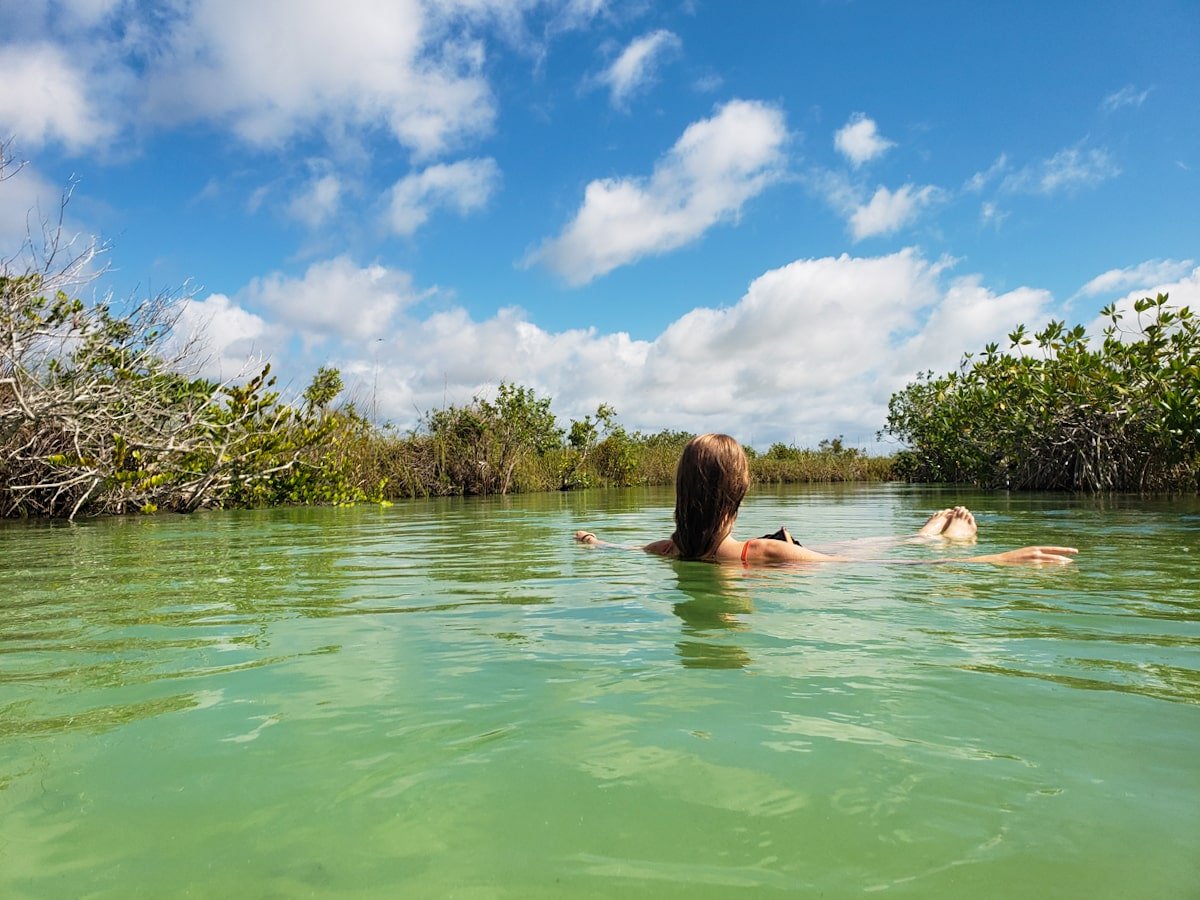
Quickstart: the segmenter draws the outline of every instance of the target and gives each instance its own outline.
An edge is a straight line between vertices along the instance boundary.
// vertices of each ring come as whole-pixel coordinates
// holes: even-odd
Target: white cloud
[[[994,202],[986,201],[981,204],[980,211],[980,224],[985,227],[990,226],[999,229],[1004,220],[1008,217],[1009,213],[1002,210]]]
[[[985,288],[978,276],[966,276],[954,280],[917,333],[889,354],[891,380],[886,383],[889,392],[902,388],[915,372],[930,368],[939,371],[951,368],[959,362],[964,352],[976,352],[990,341],[999,340],[1020,323],[1039,328],[1049,313],[1053,299],[1049,291],[1024,287],[998,295]],[[940,365],[927,364],[925,360],[938,360]]]
[[[885,139],[878,133],[876,123],[862,113],[854,113],[845,125],[835,133],[834,147],[853,164],[856,168],[880,156],[896,144]]]
[[[849,222],[854,240],[858,241],[868,237],[893,234],[916,219],[921,210],[936,201],[940,195],[939,189],[929,185],[917,188],[913,185],[905,185],[893,192],[885,187],[879,187],[868,202],[857,207],[850,215]]]
[[[1107,151],[1101,148],[1084,149],[1078,146],[1061,150],[1050,158],[1014,173],[1005,179],[1001,186],[1006,190],[1050,195],[1062,191],[1070,192],[1081,188],[1094,186],[1120,174],[1120,169]]]
[[[386,218],[391,229],[397,234],[410,235],[426,222],[434,208],[447,207],[463,216],[484,207],[494,192],[500,179],[500,169],[492,158],[464,160],[450,164],[437,164],[402,178],[390,189]]]
[[[407,273],[377,265],[360,267],[344,256],[312,264],[300,278],[292,278],[277,272],[254,280],[236,297],[240,303],[272,313],[274,322],[299,334],[310,347],[331,340],[367,340],[377,338],[387,333],[395,313],[415,299],[410,278]]]
[[[1101,103],[1101,109],[1107,113],[1112,113],[1122,108],[1129,107],[1140,107],[1150,95],[1150,89],[1139,91],[1132,85],[1127,85],[1119,90],[1105,97]]]
[[[887,398],[920,370],[954,368],[964,352],[1002,338],[1018,321],[1038,325],[1050,302],[1047,292],[1026,288],[995,295],[973,276],[942,283],[949,261],[930,262],[912,249],[884,256],[802,259],[763,274],[729,307],[695,309],[675,321],[653,340],[634,340],[624,333],[602,334],[591,328],[551,332],[528,320],[523,311],[510,307],[479,321],[460,308],[445,308],[420,317],[416,305],[371,299],[408,290],[407,274],[378,267],[359,269],[342,259],[315,266],[302,280],[271,278],[256,282],[237,296],[243,304],[270,302],[278,310],[281,296],[328,297],[332,280],[353,286],[358,307],[339,307],[339,316],[350,318],[376,305],[386,326],[377,332],[360,328],[311,354],[289,357],[283,379],[303,383],[319,363],[340,365],[353,395],[375,394],[375,364],[379,367],[377,404],[381,414],[403,426],[416,425],[416,413],[492,391],[501,380],[517,381],[552,397],[559,417],[579,417],[603,401],[615,405],[628,428],[728,431],[761,444],[778,439],[811,443],[841,432],[854,442],[869,442],[885,421]],[[289,307],[290,319],[276,323],[283,335],[313,327],[313,309]],[[251,340],[261,347],[267,339],[257,318],[248,319]],[[210,299],[228,323],[236,319],[226,300]],[[235,344],[228,334],[221,334],[222,347]],[[326,277],[328,267],[341,273],[337,279]]]
[[[694,241],[715,224],[737,217],[745,203],[783,175],[787,132],[782,111],[761,102],[734,100],[719,108],[714,116],[691,124],[667,154],[657,162],[649,179],[632,177],[597,180],[587,184],[583,205],[559,237],[548,240],[526,257],[524,264],[543,263],[574,285],[583,284],[618,267],[652,254],[662,254]]]
[[[337,212],[343,190],[342,182],[336,175],[327,174],[311,180],[303,191],[293,198],[287,209],[289,215],[312,228],[317,228]]]
[[[47,43],[0,46],[0,136],[14,135],[21,146],[37,147],[57,141],[71,152],[106,142],[112,134],[112,128],[93,108],[87,96],[88,74],[79,69],[61,48]]]
[[[349,130],[385,126],[400,143],[422,156],[435,155],[491,128],[495,114],[493,99],[481,72],[484,57],[480,43],[443,34],[429,19],[429,7],[416,0],[350,0],[332,5],[321,0],[197,0],[173,21],[147,77],[149,110],[155,120],[169,125],[183,121],[206,120],[228,124],[240,137],[254,144],[273,145],[313,131],[332,137]],[[426,42],[430,34],[440,35],[437,43]]]
[[[609,87],[612,105],[620,109],[625,108],[630,98],[647,87],[652,82],[658,65],[669,52],[678,51],[681,45],[679,38],[672,32],[661,29],[634,39],[599,77],[599,81]]]
[[[1002,153],[988,169],[974,174],[965,184],[963,190],[970,193],[977,193],[1005,172],[1009,166],[1007,155]]]
[[[26,147],[58,140],[73,153],[106,145],[119,135],[196,123],[230,131],[255,146],[272,149],[315,136],[328,142],[336,158],[361,153],[361,142],[384,131],[421,161],[445,154],[491,132],[497,107],[485,75],[484,35],[543,56],[549,36],[582,27],[608,11],[605,0],[345,0],[335,5],[318,0],[153,0],[23,0],[0,6],[0,134],[15,133]],[[542,38],[532,38],[526,20],[547,21]]]
[[[1092,279],[1079,289],[1075,296],[1093,296],[1131,290],[1141,290],[1140,297],[1149,292],[1147,286],[1159,285],[1173,281],[1181,277],[1191,270],[1195,263],[1191,260],[1154,259],[1145,261],[1135,266],[1109,270]]]
[[[244,309],[222,294],[212,294],[203,300],[188,299],[182,302],[170,339],[170,349],[181,350],[190,342],[195,341],[195,374],[220,381],[238,378],[247,374],[259,363],[282,349],[282,336],[277,328],[269,325],[263,318]]]

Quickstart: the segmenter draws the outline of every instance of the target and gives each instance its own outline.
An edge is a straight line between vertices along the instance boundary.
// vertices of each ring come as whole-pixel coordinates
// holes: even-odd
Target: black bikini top
[[[788,533],[787,528],[782,526],[775,533],[763,535],[760,539],[769,539],[790,542],[798,546],[802,546],[802,544]]]

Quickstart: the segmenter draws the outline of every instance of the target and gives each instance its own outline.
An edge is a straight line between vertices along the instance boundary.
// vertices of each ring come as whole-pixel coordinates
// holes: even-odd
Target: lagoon
[[[914,530],[932,509],[965,502],[981,520],[980,553],[1040,542],[1079,546],[1078,564],[1054,568],[859,564],[755,571],[576,546],[570,532],[585,527],[610,540],[638,542],[669,534],[672,496],[668,488],[404,502],[390,508],[282,509],[0,526],[0,897],[377,897],[709,897],[799,895],[1193,897],[1200,885],[1200,501],[984,493],[895,485],[752,489],[737,533],[762,534],[786,523],[805,544]],[[896,560],[930,559],[936,550],[907,544],[888,552]]]

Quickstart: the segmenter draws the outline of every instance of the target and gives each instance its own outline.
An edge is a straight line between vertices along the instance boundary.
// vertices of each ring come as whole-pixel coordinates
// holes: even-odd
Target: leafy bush
[[[1020,489],[1125,490],[1197,489],[1200,468],[1200,328],[1189,308],[1171,306],[1165,294],[1135,302],[1136,326],[1128,329],[1115,305],[1101,312],[1109,321],[1099,347],[1088,341],[1082,324],[1070,329],[1055,320],[1030,338],[1022,325],[1011,333],[1007,352],[990,343],[979,360],[967,354],[958,370],[938,377],[929,371],[891,398],[886,431],[911,445],[897,462],[906,477],[926,481],[962,481]]]
[[[470,405],[463,407],[452,406],[432,413],[427,417],[427,427],[433,440],[435,455],[435,478],[444,486],[457,486],[463,494],[509,493],[517,466],[532,456],[543,456],[561,446],[562,433],[550,408],[550,398],[538,398],[532,389],[502,382],[495,402],[477,397]]]

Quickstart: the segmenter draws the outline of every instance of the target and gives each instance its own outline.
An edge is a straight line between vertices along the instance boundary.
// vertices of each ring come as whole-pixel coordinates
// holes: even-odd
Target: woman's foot
[[[953,540],[965,541],[975,539],[977,532],[977,526],[973,515],[967,508],[959,506],[952,508],[944,509],[932,515],[918,532],[918,537],[942,537]]]
[[[918,536],[925,537],[931,537],[941,535],[947,526],[949,518],[954,510],[948,508],[932,514],[922,528],[917,532]]]
[[[950,510],[948,521],[942,533],[943,537],[953,540],[964,541],[975,540],[978,528],[974,516],[967,508],[959,506]]]

